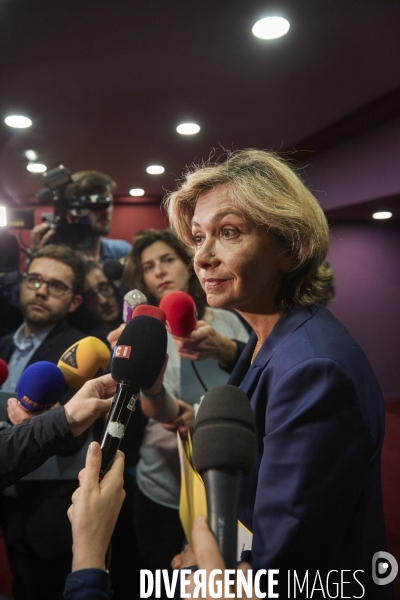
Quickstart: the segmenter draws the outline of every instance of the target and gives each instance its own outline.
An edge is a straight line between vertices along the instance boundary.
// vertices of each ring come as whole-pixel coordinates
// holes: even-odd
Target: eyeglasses
[[[44,284],[48,285],[47,286],[48,293],[52,296],[57,298],[62,296],[73,289],[64,284],[63,282],[56,280],[52,280],[46,281],[41,275],[32,273],[23,273],[23,280],[28,288],[34,290],[38,290]]]
[[[98,301],[99,294],[106,298],[111,297],[114,293],[114,288],[109,282],[103,282],[98,285],[98,291],[91,290],[84,292],[83,297],[86,303],[93,303]]]

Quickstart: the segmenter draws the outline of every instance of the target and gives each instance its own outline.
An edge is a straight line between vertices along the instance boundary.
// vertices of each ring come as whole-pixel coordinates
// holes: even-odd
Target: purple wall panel
[[[305,182],[320,202],[324,210],[358,203],[394,195],[400,194],[400,118],[396,118],[363,134],[349,140],[315,156],[310,155],[305,171],[307,178]]]
[[[385,398],[400,398],[400,226],[382,223],[364,224],[333,224],[331,232],[331,247],[328,257],[329,262],[335,270],[336,280],[336,300],[328,307],[332,312],[345,326],[359,343],[368,357],[381,386]]]

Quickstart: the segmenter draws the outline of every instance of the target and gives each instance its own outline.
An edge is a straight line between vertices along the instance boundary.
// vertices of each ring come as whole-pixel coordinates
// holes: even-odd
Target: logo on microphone
[[[62,356],[60,360],[66,364],[74,368],[78,368],[76,356],[78,344],[77,344],[71,348]]]
[[[120,358],[129,358],[131,353],[131,346],[119,345],[117,346],[116,346],[113,353],[113,357]]]
[[[379,551],[374,554],[372,560],[372,577],[375,584],[380,585],[386,585],[394,581],[397,575],[398,571],[398,564],[395,558],[390,553],[383,551]]]

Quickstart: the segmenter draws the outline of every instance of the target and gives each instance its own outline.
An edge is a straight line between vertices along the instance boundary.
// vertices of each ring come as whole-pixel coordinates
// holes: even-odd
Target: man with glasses
[[[48,245],[36,252],[22,280],[20,292],[20,307],[25,320],[15,333],[5,336],[0,342],[0,355],[9,365],[9,376],[2,387],[3,391],[14,393],[20,376],[27,366],[38,361],[47,360],[56,364],[64,351],[75,342],[84,337],[83,333],[70,327],[64,319],[81,304],[85,273],[83,261],[72,249],[62,246]]]
[[[72,538],[66,512],[70,502],[70,498],[76,486],[76,480],[27,480],[18,482],[15,487],[8,489],[2,499],[3,507],[3,527],[9,560],[14,579],[13,596],[16,600],[28,598],[57,600],[61,596],[65,575],[70,569]],[[1,390],[14,393],[21,373],[31,364],[43,360],[56,363],[67,348],[84,337],[85,333],[71,327],[64,319],[81,304],[85,275],[83,261],[77,253],[65,246],[47,245],[36,252],[22,280],[20,291],[20,307],[25,320],[14,334],[5,335],[0,342],[0,355],[9,365],[9,376]],[[21,422],[29,416],[18,404],[13,412],[13,425]],[[60,400],[62,405],[71,397],[73,390],[68,390]],[[72,453],[79,448],[79,444],[72,449]]]

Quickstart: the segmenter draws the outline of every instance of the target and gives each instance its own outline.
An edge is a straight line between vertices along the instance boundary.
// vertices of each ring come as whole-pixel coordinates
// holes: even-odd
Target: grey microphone
[[[241,481],[242,475],[247,474],[251,468],[254,461],[255,449],[255,422],[248,396],[240,389],[231,385],[221,385],[211,388],[205,395],[198,410],[193,437],[193,459],[195,467],[202,477],[206,491],[208,517],[210,528],[216,539],[227,569],[235,569],[237,561],[237,519]]]

